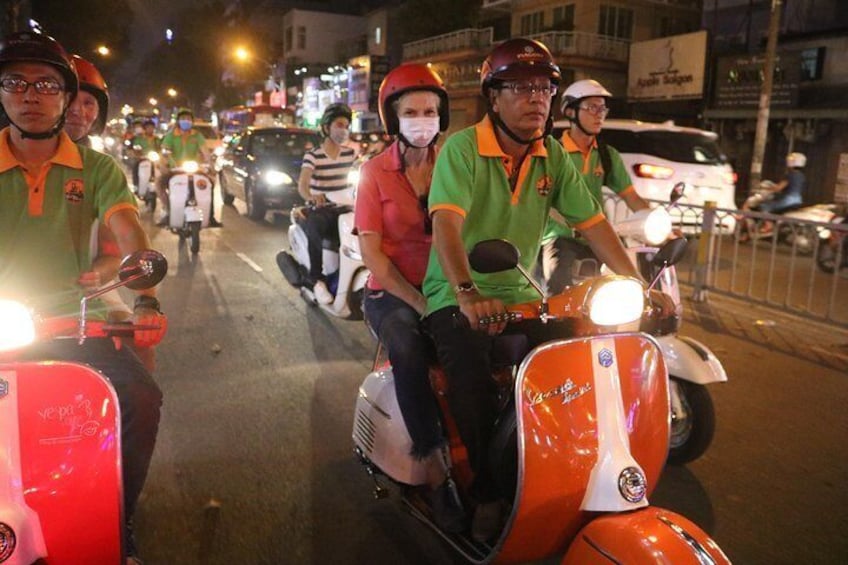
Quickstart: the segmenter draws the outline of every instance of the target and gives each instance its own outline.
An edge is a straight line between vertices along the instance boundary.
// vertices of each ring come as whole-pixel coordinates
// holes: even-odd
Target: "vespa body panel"
[[[37,515],[37,522],[18,526],[27,529],[39,528],[46,551],[45,562],[67,564],[119,563],[122,556],[121,540],[123,520],[119,420],[119,408],[116,394],[106,379],[87,366],[72,363],[34,362],[28,363],[0,364],[0,380],[5,383],[6,394],[0,397],[0,412],[7,413],[5,409],[13,403],[17,412],[16,433],[8,433],[8,426],[3,426],[5,447],[3,457],[19,449],[18,469],[3,470],[11,476],[0,479],[14,483],[16,473],[20,479],[19,484],[1,485],[0,516],[15,496],[22,496],[25,507]],[[38,557],[37,537],[30,531],[30,535],[18,536],[18,555],[12,554],[10,563],[31,563],[34,551]]]
[[[584,501],[596,497],[609,509],[636,508],[646,503],[657,482],[667,456],[670,426],[668,377],[660,350],[654,339],[645,334],[629,333],[556,341],[542,345],[529,354],[520,367],[515,385],[518,447],[518,486],[511,515],[500,541],[496,563],[514,563],[541,559],[561,552],[595,513],[584,510]],[[598,412],[621,411],[611,424]],[[612,490],[618,490],[619,501],[607,500]],[[593,490],[606,491],[599,496]],[[590,487],[590,479],[598,485]]]
[[[662,508],[650,507],[635,512],[602,516],[594,520],[581,530],[561,562],[564,565],[607,565],[614,563],[641,565],[654,565],[658,563],[672,563],[676,565],[725,565],[731,563],[717,544],[697,525],[680,515]]]
[[[138,179],[137,194],[140,199],[145,199],[149,193],[154,192],[152,185],[153,171],[153,167],[152,162],[148,159],[142,159],[138,164]]]
[[[208,224],[212,208],[212,191],[213,183],[206,175],[199,173],[188,174],[184,173],[178,173],[173,175],[169,181],[170,227],[176,229],[183,228],[186,222],[199,220],[190,220],[187,216],[187,202],[190,192],[189,182],[193,179],[196,207],[202,212],[201,226],[205,228]]]
[[[396,397],[392,372],[390,368],[383,368],[370,373],[360,387],[355,409],[352,438],[355,444],[368,459],[390,478],[397,482],[409,485],[421,485],[426,483],[426,471],[423,464],[411,457],[412,442],[403,419]]]

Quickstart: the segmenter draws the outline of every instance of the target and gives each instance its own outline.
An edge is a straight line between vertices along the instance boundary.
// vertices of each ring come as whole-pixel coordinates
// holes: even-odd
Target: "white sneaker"
[[[319,280],[314,283],[313,288],[313,293],[317,301],[321,304],[327,305],[331,304],[334,300],[334,296],[331,294],[326,285],[323,281]]]

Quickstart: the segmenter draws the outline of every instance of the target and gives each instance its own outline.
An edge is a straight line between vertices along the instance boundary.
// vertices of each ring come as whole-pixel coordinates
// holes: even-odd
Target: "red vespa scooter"
[[[668,451],[670,427],[669,381],[661,350],[653,336],[637,331],[644,315],[645,288],[638,280],[608,275],[575,285],[548,300],[520,263],[517,250],[508,242],[493,240],[479,243],[468,257],[473,269],[482,273],[518,268],[544,297],[537,301],[509,307],[511,321],[539,319],[545,323],[562,324],[565,338],[545,343],[530,351],[513,351],[511,377],[503,388],[502,409],[490,447],[491,468],[496,469],[504,500],[510,505],[509,517],[498,538],[491,544],[477,543],[467,534],[452,534],[439,529],[415,487],[424,483],[423,468],[409,456],[411,442],[398,409],[390,367],[377,368],[361,385],[354,418],[353,440],[358,454],[372,477],[385,476],[402,486],[403,498],[409,509],[473,563],[521,563],[563,555],[562,564],[581,565],[620,563],[630,565],[673,563],[677,565],[727,564],[728,560],[716,543],[696,525],[674,512],[650,506],[648,500],[659,479]],[[449,438],[452,474],[464,494],[470,470],[463,467],[463,451],[444,403],[440,401]],[[669,242],[655,257],[657,264],[672,264],[683,255],[685,240]],[[377,483],[377,495],[385,490]]]
[[[119,273],[120,280],[82,299],[80,319],[35,319],[28,308],[17,302],[0,299],[0,564],[11,565],[119,564],[124,559],[123,536],[123,499],[121,471],[120,413],[116,393],[107,379],[87,365],[67,362],[16,362],[16,352],[37,340],[56,339],[76,339],[81,343],[91,337],[131,337],[135,330],[154,329],[146,326],[85,321],[87,301],[121,286],[137,289],[153,287],[165,276],[168,263],[159,252],[144,250],[129,256],[123,261]]]

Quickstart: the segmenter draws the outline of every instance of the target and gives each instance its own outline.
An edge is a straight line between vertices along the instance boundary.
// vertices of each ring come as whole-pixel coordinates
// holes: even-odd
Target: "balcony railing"
[[[493,43],[493,28],[489,27],[481,29],[466,29],[427,38],[413,42],[403,44],[403,56],[404,60],[424,58],[429,56],[454,52],[471,49],[488,49]]]
[[[551,31],[530,36],[546,45],[555,57],[561,55],[581,56],[589,58],[609,60],[619,62],[628,62],[630,41],[589,33],[569,31]]]

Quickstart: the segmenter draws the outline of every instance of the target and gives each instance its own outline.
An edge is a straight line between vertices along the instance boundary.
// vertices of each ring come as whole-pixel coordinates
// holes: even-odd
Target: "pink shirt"
[[[396,141],[387,149],[364,164],[361,170],[355,206],[355,226],[359,233],[373,232],[381,235],[381,249],[399,271],[412,284],[420,288],[426,270],[432,237],[425,232],[426,214],[413,188],[401,170],[400,144]],[[383,288],[372,274],[367,285],[369,289],[378,290]]]

